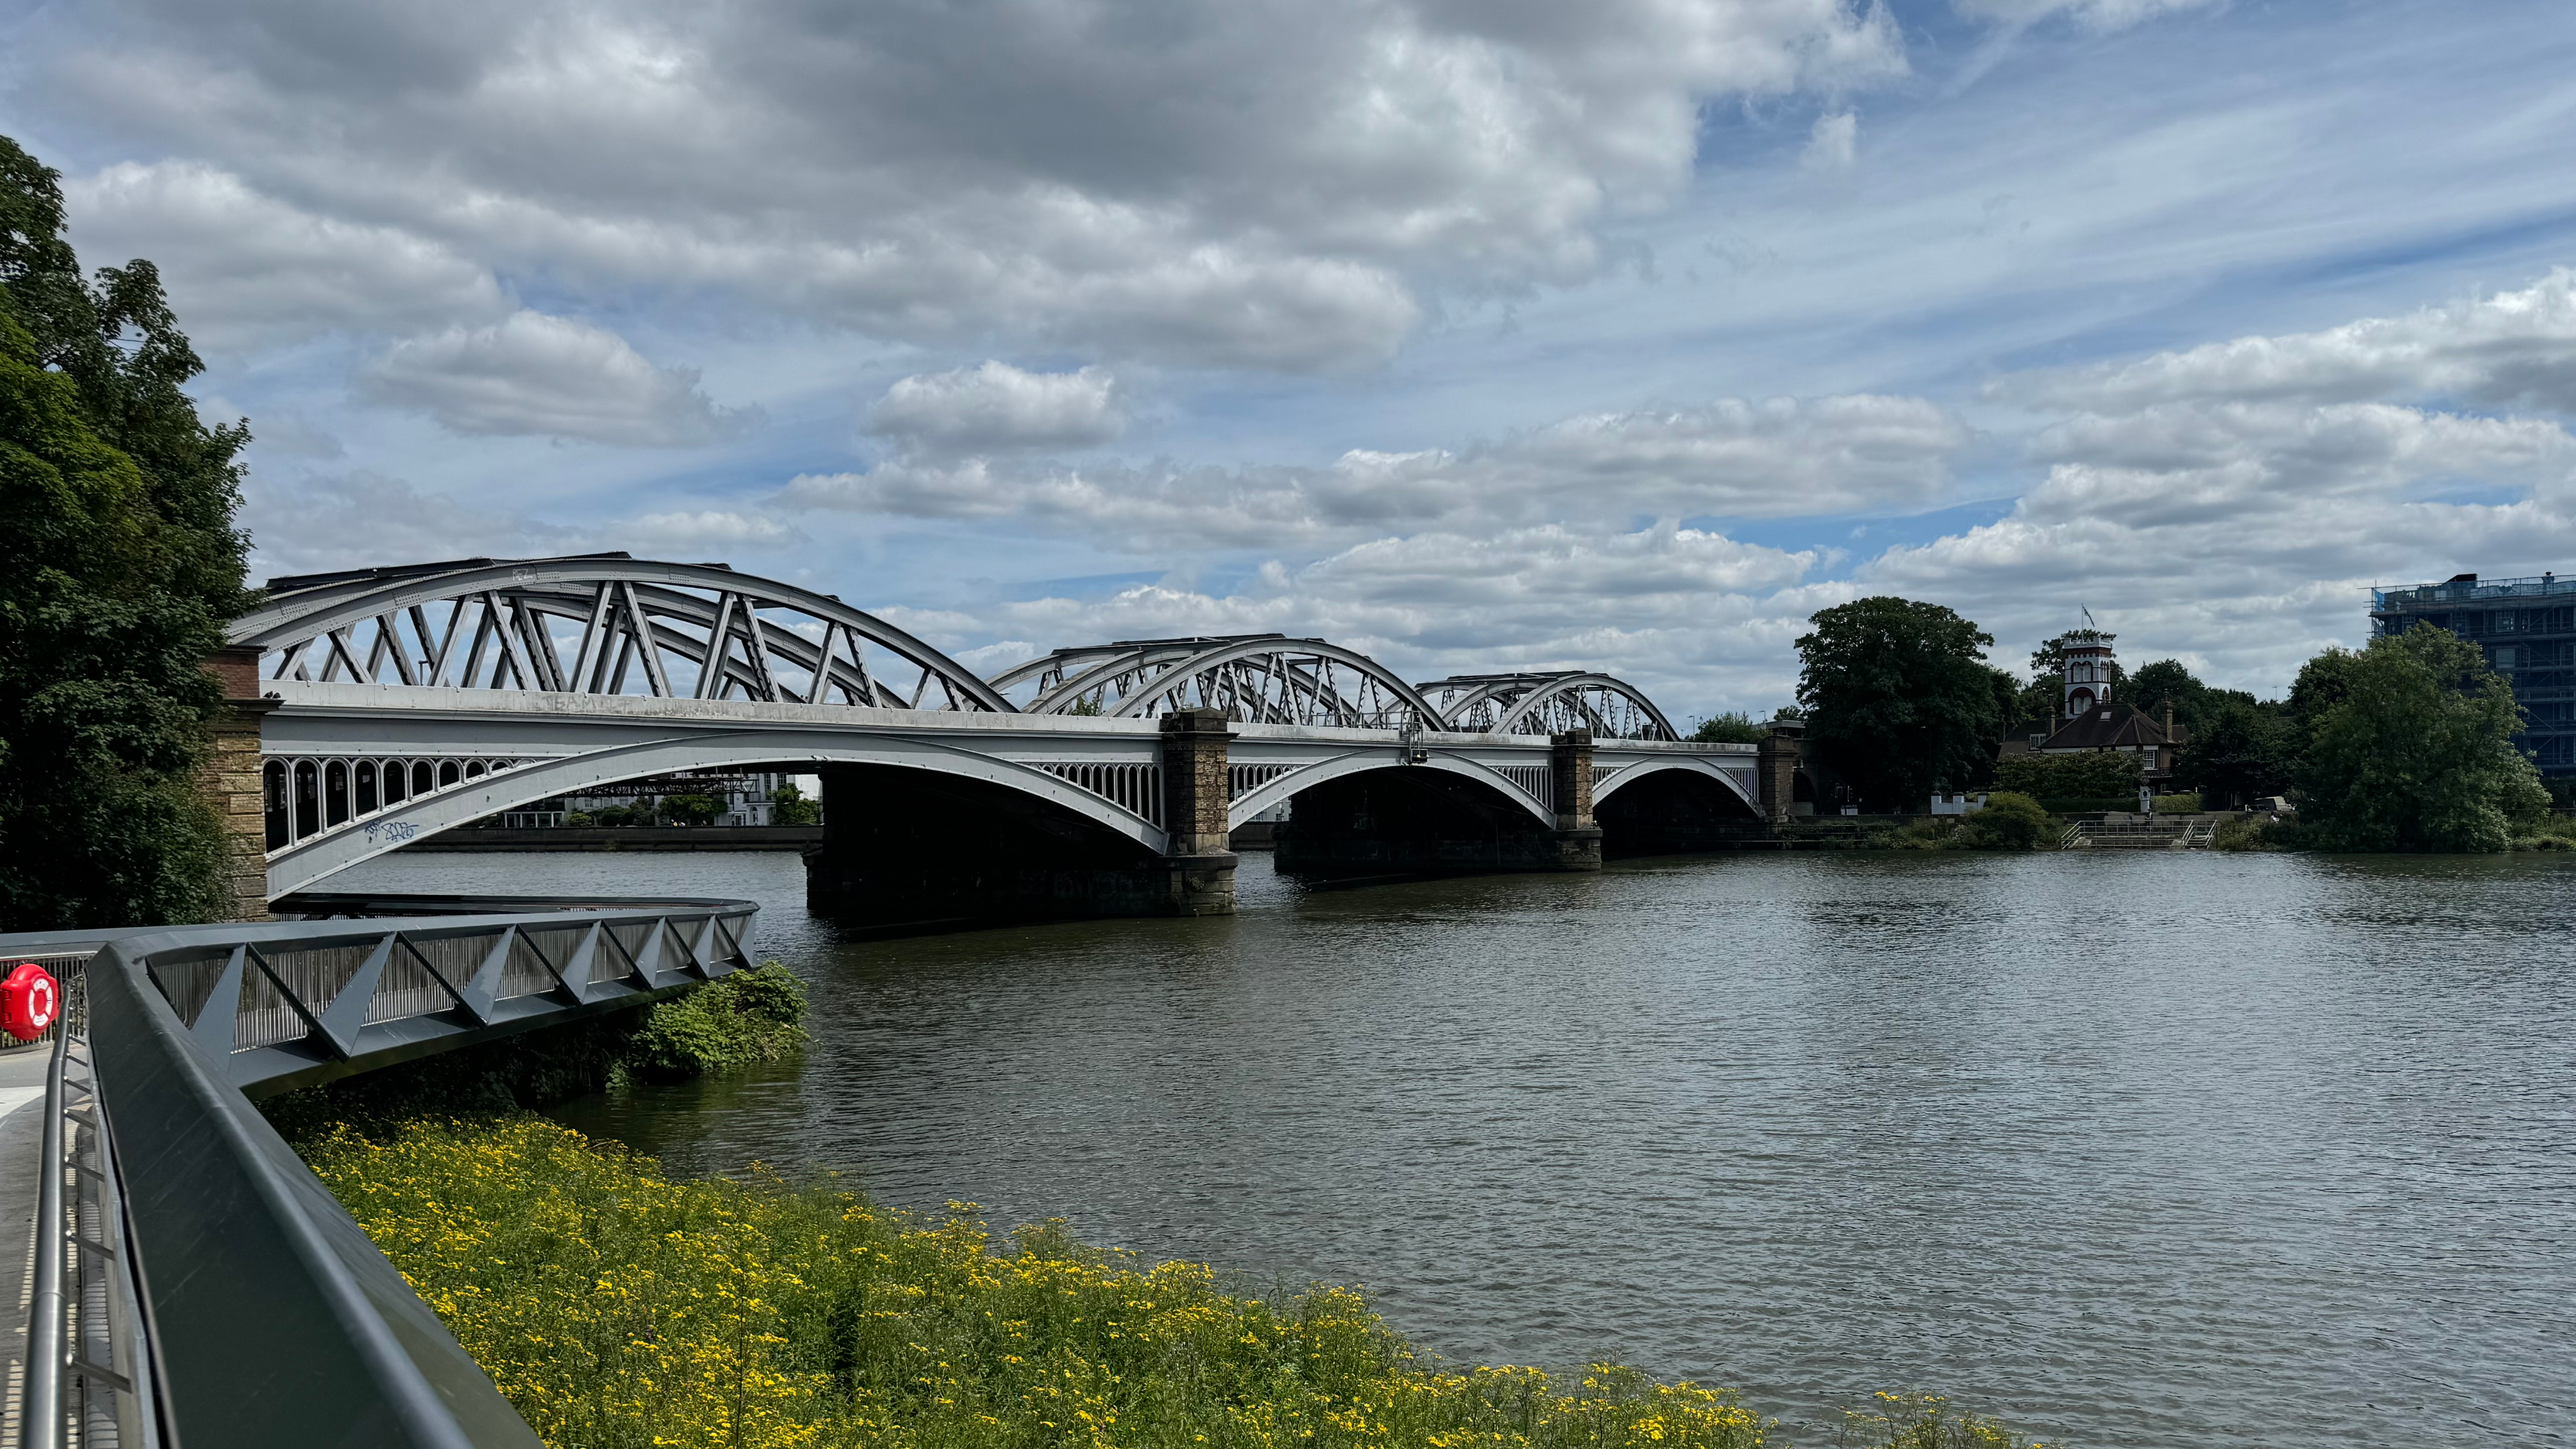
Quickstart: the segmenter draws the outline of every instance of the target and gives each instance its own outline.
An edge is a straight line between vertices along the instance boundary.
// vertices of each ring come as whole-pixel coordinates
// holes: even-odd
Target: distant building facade
[[[663,799],[677,794],[715,798],[720,807],[711,824],[734,826],[766,826],[774,823],[774,794],[797,778],[785,772],[749,772],[691,772],[597,787],[583,793],[543,801],[503,814],[499,823],[508,828],[548,828],[564,826],[572,813],[594,816],[613,809],[658,817]]]
[[[2168,781],[2186,734],[2173,723],[2169,707],[2163,719],[2155,718],[2128,704],[2108,702],[2113,680],[2117,677],[2112,634],[2085,627],[2062,636],[2063,676],[2060,707],[2048,731],[2002,742],[2000,755],[2040,754],[2117,753],[2136,756],[2142,783],[2160,792]]]
[[[2432,624],[2480,647],[2511,685],[2527,724],[2515,743],[2533,754],[2543,775],[2576,775],[2576,578],[2559,580],[2553,575],[2483,581],[2471,572],[2439,583],[2372,591],[2371,619],[2374,637],[2401,634],[2420,623]]]

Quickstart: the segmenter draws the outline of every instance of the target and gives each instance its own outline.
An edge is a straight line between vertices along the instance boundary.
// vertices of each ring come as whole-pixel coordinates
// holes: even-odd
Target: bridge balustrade
[[[453,789],[507,770],[519,763],[518,759],[471,756],[412,758],[269,756],[262,765],[263,822],[267,850],[274,852],[333,828],[360,826],[409,800]]]

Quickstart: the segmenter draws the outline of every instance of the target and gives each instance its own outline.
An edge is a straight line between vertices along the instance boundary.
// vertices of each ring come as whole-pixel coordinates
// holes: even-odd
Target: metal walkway
[[[0,1210],[17,1207],[31,1224],[17,1298],[27,1311],[12,1370],[5,1442],[37,1449],[59,1446],[534,1446],[538,1441],[427,1307],[250,1102],[252,1098],[660,999],[744,968],[753,903],[727,900],[515,902],[340,896],[296,900],[314,918],[287,922],[0,939],[0,959],[44,961],[67,985],[65,1019],[45,1050],[44,1100],[0,1119]],[[34,1052],[0,1053],[0,1094],[24,1093]]]

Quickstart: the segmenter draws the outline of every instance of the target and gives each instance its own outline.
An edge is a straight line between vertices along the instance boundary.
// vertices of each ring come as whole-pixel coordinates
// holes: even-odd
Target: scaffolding
[[[2576,576],[2564,580],[2546,572],[2539,577],[2487,580],[2466,573],[2440,583],[2372,591],[2371,619],[2373,636],[2398,635],[2420,623],[2442,628],[2479,647],[2510,684],[2526,724],[2515,743],[2532,754],[2543,775],[2576,775]]]

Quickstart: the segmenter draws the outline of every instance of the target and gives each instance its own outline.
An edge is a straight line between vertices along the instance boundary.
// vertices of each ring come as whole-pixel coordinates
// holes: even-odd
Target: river
[[[1572,1366],[1599,1357],[1744,1390],[1748,1403],[1808,1430],[1878,1387],[1936,1389],[2050,1440],[2087,1446],[2576,1443],[2576,975],[2569,947],[2576,863],[2550,856],[2354,860],[2191,853],[1745,855],[1624,863],[1598,875],[1495,877],[1309,893],[1247,854],[1234,919],[1063,924],[847,943],[805,912],[795,855],[395,856],[348,874],[334,887],[741,895],[763,901],[759,946],[811,982],[813,1044],[802,1061],[741,1079],[568,1103],[560,1117],[699,1173],[752,1162],[840,1171],[883,1199],[924,1208],[968,1200],[997,1225],[1060,1216],[1084,1239],[1284,1280],[1362,1282],[1399,1330],[1450,1360]]]

